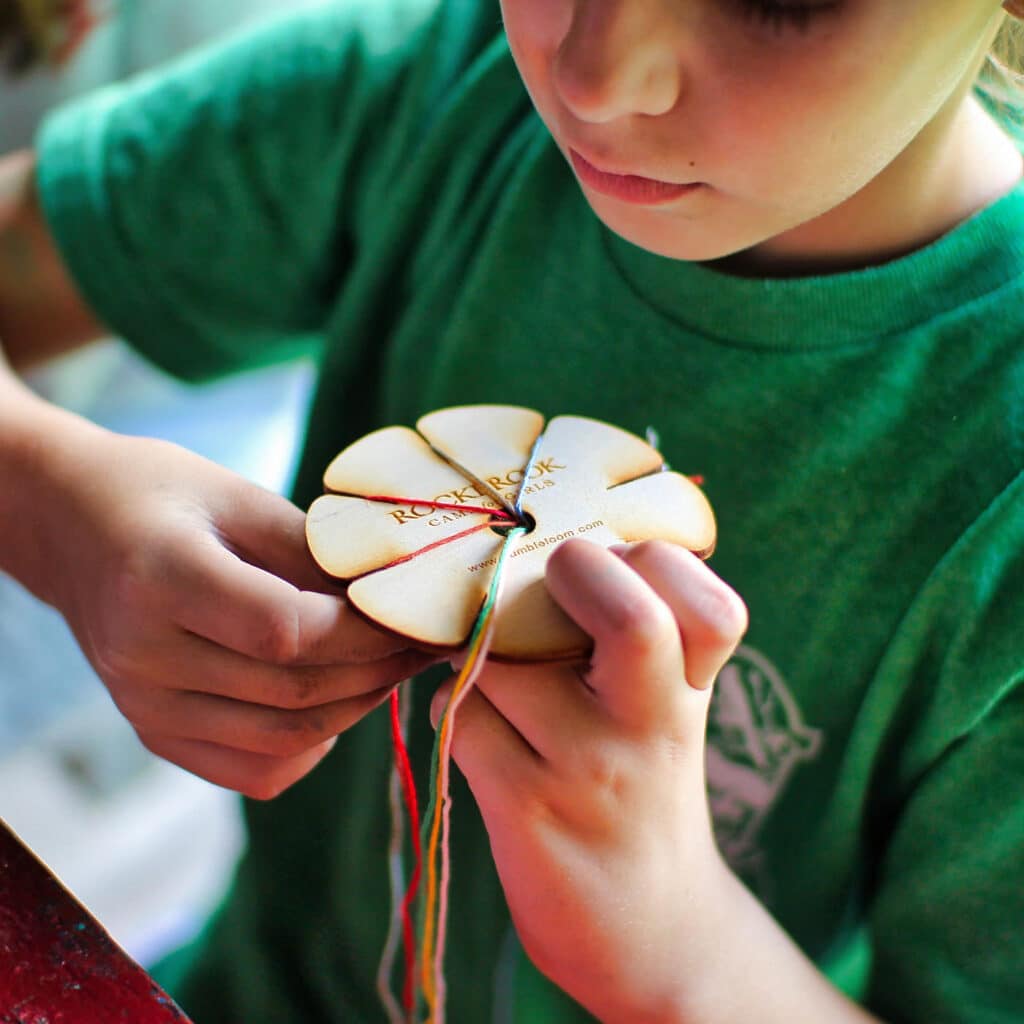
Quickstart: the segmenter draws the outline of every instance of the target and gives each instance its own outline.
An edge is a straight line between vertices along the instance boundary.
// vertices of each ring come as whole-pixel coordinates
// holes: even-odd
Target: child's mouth
[[[703,188],[703,183],[673,183],[631,174],[619,174],[603,171],[593,165],[575,150],[570,148],[569,152],[572,165],[581,183],[596,192],[626,202],[649,205],[666,203]]]

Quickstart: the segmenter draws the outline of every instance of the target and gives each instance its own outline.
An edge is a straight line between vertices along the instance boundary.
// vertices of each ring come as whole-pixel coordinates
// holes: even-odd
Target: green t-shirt
[[[735,868],[810,956],[834,972],[864,933],[872,953],[862,999],[888,1021],[1009,1023],[1024,1017],[1024,372],[1024,191],[1016,190],[923,250],[873,269],[818,278],[751,281],[649,254],[612,235],[594,216],[523,94],[488,0],[399,5],[368,2],[316,6],[164,72],[101,93],[50,120],[40,138],[43,203],[72,272],[99,315],[163,368],[196,379],[311,351],[322,369],[295,496],[305,506],[320,490],[320,472],[339,448],[370,429],[453,404],[496,402],[597,417],[642,435],[650,425],[674,468],[704,475],[720,528],[713,565],[750,606],[751,631],[719,679],[710,722],[709,789],[720,844]],[[314,773],[273,802],[246,806],[251,841],[229,899],[211,926],[197,971],[178,993],[199,1024],[381,1020],[373,979],[387,921],[388,743],[385,715],[376,713],[348,733]],[[587,1017],[532,970],[516,947],[480,820],[465,785],[457,784],[448,976],[451,1021],[573,1021]],[[431,735],[425,712],[430,687],[418,686],[412,748],[422,784]]]

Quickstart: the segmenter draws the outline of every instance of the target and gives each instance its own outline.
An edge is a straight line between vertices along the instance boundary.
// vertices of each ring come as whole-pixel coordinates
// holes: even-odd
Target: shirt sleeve
[[[413,75],[418,37],[430,27],[432,0],[392,0],[388,3],[348,2],[319,5],[272,21],[165,68],[107,88],[55,113],[44,123],[38,141],[40,194],[47,219],[69,271],[97,315],[151,360],[179,377],[198,379],[290,357],[317,344],[351,256],[353,216],[364,180]]]
[[[935,575],[935,586],[924,596],[922,618],[936,642],[922,665],[929,677],[928,696],[913,711],[916,727],[893,738],[900,754],[885,768],[908,782],[897,786],[889,813],[878,812],[871,825],[884,852],[874,870],[868,916],[872,961],[866,1004],[886,1021],[920,1024],[1012,1024],[1024,1016],[1024,773],[1024,513],[1024,478],[1017,478]]]

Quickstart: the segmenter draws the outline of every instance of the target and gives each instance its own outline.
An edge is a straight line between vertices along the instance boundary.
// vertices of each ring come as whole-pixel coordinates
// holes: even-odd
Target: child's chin
[[[656,255],[687,262],[711,262],[739,254],[766,240],[765,235],[752,230],[746,225],[723,223],[724,218],[715,216],[709,211],[697,216],[690,216],[669,207],[624,207],[591,200],[591,205],[600,220],[612,231],[631,244]]]
[[[739,239],[728,241],[718,238],[701,237],[704,233],[697,231],[689,231],[684,228],[673,232],[632,230],[602,218],[607,227],[626,241],[655,255],[686,262],[703,263],[726,259],[749,249],[761,239]]]

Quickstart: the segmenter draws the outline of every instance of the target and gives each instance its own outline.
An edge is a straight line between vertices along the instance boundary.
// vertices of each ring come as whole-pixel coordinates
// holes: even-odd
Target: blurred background
[[[192,936],[222,893],[243,842],[237,798],[150,756],[113,706],[61,619],[0,573],[0,814],[136,959],[147,965]],[[34,373],[29,383],[48,398],[121,432],[156,436],[176,441],[274,490],[287,491],[311,383],[311,368],[301,362],[198,388],[181,385],[142,363],[114,338]],[[13,80],[0,74],[0,155],[30,144],[39,121],[51,107],[104,83],[158,64],[285,5],[279,0],[107,0],[102,19],[69,64],[59,70],[43,69]]]

